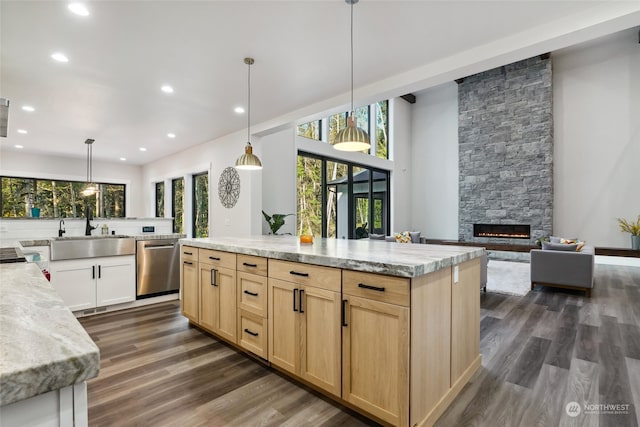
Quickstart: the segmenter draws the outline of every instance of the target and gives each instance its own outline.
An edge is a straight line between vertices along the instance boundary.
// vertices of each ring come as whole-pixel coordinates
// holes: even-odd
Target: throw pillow
[[[411,237],[408,231],[404,231],[406,232],[399,233],[395,233],[394,236],[396,240],[396,242],[401,243],[411,243]]]
[[[542,249],[545,250],[567,251],[572,251],[572,252],[576,251],[577,247],[577,244],[568,244],[558,243],[544,242],[543,240],[542,245]]]
[[[383,234],[369,234],[369,239],[374,240],[385,240],[385,235]]]
[[[578,252],[582,251],[583,245],[584,247],[585,242],[578,242],[577,245],[576,251]]]
[[[414,232],[409,232],[411,240],[411,243],[420,243],[421,232],[419,231],[412,231]]]
[[[563,240],[568,241],[572,241],[577,242],[578,240],[579,239],[575,238],[568,239],[556,236],[550,236],[549,238],[549,242],[552,243],[563,243]]]

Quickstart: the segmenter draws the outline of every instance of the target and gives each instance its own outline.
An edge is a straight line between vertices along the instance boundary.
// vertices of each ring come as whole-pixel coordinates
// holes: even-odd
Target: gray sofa
[[[531,250],[531,289],[538,285],[581,290],[585,291],[587,297],[591,297],[591,291],[594,285],[594,272],[595,252],[594,247],[585,245],[580,252],[556,250],[545,250],[535,249]]]

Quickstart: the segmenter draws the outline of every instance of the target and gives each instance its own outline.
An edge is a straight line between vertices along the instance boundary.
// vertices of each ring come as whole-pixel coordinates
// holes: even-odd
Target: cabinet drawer
[[[269,259],[269,277],[271,277],[294,283],[331,290],[337,292],[341,292],[341,270],[336,268],[320,266],[294,262]]]
[[[267,277],[259,276],[239,271],[237,274],[238,294],[238,304],[239,308],[246,310],[262,317],[267,317]]]
[[[234,253],[205,249],[200,248],[199,251],[199,262],[204,263],[210,264],[215,266],[236,270],[236,254]]]
[[[342,274],[343,288],[343,293],[355,296],[358,296],[388,303],[405,306],[409,307],[410,279],[348,270],[343,270]]]
[[[242,272],[240,271],[267,277],[268,267],[267,258],[256,256],[237,254],[237,271]]]
[[[182,246],[180,251],[181,261],[198,261],[198,248],[196,248],[188,246]]]
[[[267,346],[267,323],[266,319],[253,313],[240,309],[238,312],[238,344],[243,348],[265,359],[268,359]]]

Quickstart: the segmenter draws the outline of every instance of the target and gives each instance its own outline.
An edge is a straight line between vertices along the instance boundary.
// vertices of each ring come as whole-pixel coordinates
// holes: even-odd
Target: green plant
[[[548,237],[544,236],[546,237],[541,237],[535,240],[535,244],[538,246],[542,246],[542,242],[549,242],[549,237]]]
[[[640,213],[635,221],[627,221],[627,219],[617,218],[618,223],[622,232],[627,232],[634,236],[640,236]]]
[[[278,230],[285,224],[285,218],[294,214],[275,214],[269,215],[263,211],[262,212],[263,216],[269,225],[271,230],[272,234],[277,235]]]

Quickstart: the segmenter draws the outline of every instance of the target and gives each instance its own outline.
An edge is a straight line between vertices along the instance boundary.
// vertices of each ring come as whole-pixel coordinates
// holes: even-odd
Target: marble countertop
[[[191,246],[292,261],[404,277],[416,277],[479,257],[486,252],[484,248],[421,244],[405,244],[366,239],[356,240],[315,238],[313,244],[301,244],[296,236],[251,236],[249,237],[188,238],[179,240],[181,244]]]
[[[103,237],[99,235],[89,236],[64,236],[60,239],[67,240],[73,239],[106,238],[129,237],[137,240],[148,240],[171,239],[185,238],[187,234],[169,233],[164,234],[160,233],[141,233],[139,234],[130,234],[113,236],[109,235]],[[38,246],[49,246],[51,241],[59,239],[56,237],[50,237],[52,238],[40,239],[27,239],[15,241],[0,240],[0,247],[22,247],[22,248]]]
[[[81,382],[97,376],[99,371],[99,349],[45,278],[36,264],[28,263],[0,264],[0,405],[4,405]]]

